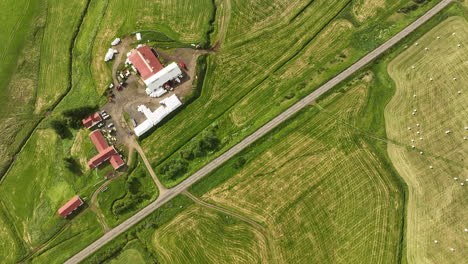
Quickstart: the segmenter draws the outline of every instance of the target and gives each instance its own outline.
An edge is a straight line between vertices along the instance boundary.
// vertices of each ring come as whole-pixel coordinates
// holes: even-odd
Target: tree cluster
[[[170,160],[163,165],[157,172],[169,179],[174,180],[180,177],[185,174],[188,170],[189,162],[196,158],[206,157],[208,153],[213,152],[219,150],[221,143],[215,132],[214,127],[203,132],[199,138],[190,143],[187,148],[179,152],[180,157],[175,159]]]

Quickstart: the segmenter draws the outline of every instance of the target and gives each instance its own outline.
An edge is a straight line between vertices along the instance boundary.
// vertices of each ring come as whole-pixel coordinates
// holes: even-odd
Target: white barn
[[[160,101],[161,106],[159,107],[153,112],[147,107],[143,105],[138,106],[138,111],[143,113],[147,119],[136,127],[134,129],[135,135],[140,136],[144,134],[154,126],[160,122],[168,115],[173,111],[182,105],[182,103],[174,93],[173,95]]]
[[[163,87],[163,85],[169,81],[175,80],[179,82],[180,82],[180,78],[182,78],[182,72],[178,66],[177,63],[173,62],[149,78],[145,80],[144,81],[147,87],[146,91],[148,95],[158,90],[158,89]]]

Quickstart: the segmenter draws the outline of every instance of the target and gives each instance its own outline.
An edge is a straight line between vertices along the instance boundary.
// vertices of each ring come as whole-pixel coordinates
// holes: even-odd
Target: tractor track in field
[[[454,0],[443,0],[387,41],[369,53],[337,75],[271,120],[228,150],[213,160],[176,186],[167,190],[166,194],[161,194],[156,200],[111,230],[75,255],[68,259],[65,263],[70,264],[78,263],[88,257],[113,239],[120,235],[166,203],[189,188],[193,184],[212,172],[226,161],[233,157],[254,142],[271,131],[279,125],[309,105],[319,97],[327,92],[338,84],[347,79],[362,68],[392,47],[422,25],[431,18],[442,10]]]
[[[217,205],[206,202],[195,196],[186,190],[182,192],[182,193],[193,201],[198,204],[215,210],[234,217],[239,219],[251,225],[256,229],[263,233],[265,236],[268,232],[267,229],[266,229],[261,225],[257,222],[249,218],[232,211],[226,208],[218,206]]]
[[[186,190],[181,193],[189,198],[195,203],[205,207],[209,208],[238,219],[250,225],[257,230],[262,234],[266,242],[268,251],[269,251],[269,255],[274,256],[276,252],[272,246],[272,237],[270,232],[263,226],[259,223],[252,219],[235,212],[227,208],[216,205],[205,201]],[[276,259],[276,256],[271,258]]]

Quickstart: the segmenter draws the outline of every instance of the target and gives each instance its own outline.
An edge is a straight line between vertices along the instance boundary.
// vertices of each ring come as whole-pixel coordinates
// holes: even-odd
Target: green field
[[[0,122],[4,129],[0,137],[0,172],[2,176],[11,159],[48,108],[52,106],[68,87],[69,73],[69,51],[74,34],[74,30],[78,25],[80,17],[84,4],[83,0],[68,3],[54,0],[43,3],[46,1],[15,1],[7,0],[0,3],[0,13],[2,25],[0,32],[0,46],[1,56],[0,76],[2,80],[0,87],[0,99],[2,103],[0,110]],[[62,18],[66,15],[67,19]]]
[[[394,165],[409,186],[407,250],[409,263],[462,263],[466,257],[463,252],[466,246],[466,223],[468,216],[466,209],[467,199],[465,186],[459,186],[468,176],[468,141],[462,138],[468,136],[467,126],[468,106],[468,94],[466,87],[468,80],[468,65],[466,61],[466,55],[468,51],[468,21],[462,17],[451,17],[414,42],[388,65],[388,71],[396,85],[396,92],[385,112],[388,137],[401,143],[401,145],[389,145],[388,151]],[[439,240],[440,244],[435,244],[433,240]],[[448,130],[454,131],[449,134],[444,133]],[[455,248],[455,252],[451,252],[449,248]],[[417,108],[416,115],[411,114]],[[454,177],[461,178],[455,182]],[[415,145],[414,150],[409,147]],[[423,155],[418,154],[422,151]]]
[[[400,8],[409,6],[407,1],[280,1],[210,0],[182,1],[93,1],[7,1],[1,2],[0,56],[6,62],[0,66],[0,76],[5,81],[0,88],[1,111],[0,122],[6,129],[0,138],[0,167],[4,167],[18,148],[22,146],[10,169],[0,180],[0,255],[3,262],[60,263],[103,234],[103,222],[115,226],[158,196],[153,181],[141,164],[132,172],[110,183],[108,191],[97,194],[98,214],[88,208],[69,222],[58,217],[56,210],[76,193],[88,201],[111,166],[98,171],[87,170],[86,161],[97,152],[88,137],[88,131],[70,129],[70,136],[62,140],[50,127],[51,121],[63,119],[62,112],[78,107],[101,105],[105,102],[104,89],[110,81],[110,65],[102,60],[113,38],[144,30],[160,31],[178,43],[217,44],[217,50],[208,55],[208,68],[200,97],[140,143],[165,186],[174,186],[186,177],[400,30],[436,3],[432,1],[416,5],[416,10],[403,13]],[[204,199],[228,208],[262,224],[268,231],[267,236],[242,221],[197,205],[184,197],[178,197],[91,257],[88,262],[136,263],[157,260],[164,262],[185,262],[195,259],[201,262],[339,262],[395,263],[403,259],[407,249],[409,261],[462,261],[462,213],[454,214],[451,210],[463,210],[462,186],[452,180],[430,182],[428,189],[451,185],[450,193],[446,189],[416,195],[415,186],[423,186],[423,173],[458,173],[460,179],[467,171],[463,161],[466,149],[454,151],[456,144],[463,144],[461,118],[466,111],[462,103],[467,94],[452,94],[436,105],[457,102],[447,111],[426,118],[440,118],[457,112],[460,117],[432,127],[433,140],[440,140],[440,145],[420,145],[426,154],[402,161],[400,156],[415,154],[407,149],[406,121],[402,111],[418,107],[420,113],[433,106],[428,85],[421,86],[407,76],[408,60],[397,58],[388,68],[396,83],[396,95],[386,111],[388,133],[395,142],[404,142],[388,149],[397,170],[408,182],[410,197],[408,208],[415,208],[408,216],[408,245],[404,244],[405,190],[388,159],[383,110],[393,91],[391,81],[383,77],[386,64],[370,67],[316,105],[308,108],[195,186],[192,191]],[[462,90],[467,67],[453,64],[466,52],[466,47],[444,46],[442,42],[431,47],[430,51],[456,51],[455,55],[444,58],[451,69],[448,73],[459,73],[458,82],[435,78],[433,85],[442,86],[454,85],[453,91]],[[421,39],[419,47],[410,47],[402,57],[420,61],[415,67],[433,71],[420,49],[428,40]],[[405,101],[409,87],[427,94],[427,100],[392,108],[392,104]],[[132,201],[136,192],[147,196],[123,214],[115,215],[115,203]],[[435,211],[436,197],[460,197],[458,202],[447,201],[445,210]],[[173,175],[161,173],[165,167],[177,166],[188,163],[184,173]],[[449,28],[461,28],[453,38],[466,39],[466,24],[453,21]],[[65,159],[70,157],[77,162],[79,171],[67,169]],[[448,138],[443,131],[449,125],[458,126]],[[435,251],[433,239],[440,239],[440,251]],[[433,199],[431,205],[420,203],[429,197]],[[426,169],[429,161],[435,166],[433,170]],[[441,227],[441,220],[454,225]],[[197,240],[204,245],[195,245],[189,240]],[[458,251],[448,252],[449,244]]]
[[[376,10],[362,22],[358,21],[354,10],[362,5],[361,1],[356,3],[344,0],[324,1],[313,1],[308,4],[302,1],[267,1],[229,1],[229,10],[218,9],[219,13],[228,12],[229,16],[222,18],[230,23],[225,27],[219,26],[219,35],[226,35],[218,52],[208,56],[208,69],[200,97],[194,102],[141,142],[146,153],[152,153],[148,157],[156,168],[163,184],[172,187],[215,157],[239,141],[324,82],[338,73],[397,32],[435,3],[431,2],[407,14],[398,13],[399,7],[406,5],[406,1],[382,1],[381,5],[373,6]],[[206,132],[211,130],[217,127],[215,132],[219,142],[217,146],[201,152],[196,150],[196,146]],[[172,166],[178,162],[182,172],[176,175],[163,173],[165,166]],[[186,158],[186,152],[199,152],[194,154],[195,158]]]

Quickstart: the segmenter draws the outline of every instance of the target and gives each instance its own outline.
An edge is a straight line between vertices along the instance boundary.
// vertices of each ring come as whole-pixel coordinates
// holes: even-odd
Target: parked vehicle
[[[102,122],[98,124],[97,127],[100,128],[104,126],[104,123]]]
[[[108,128],[112,128],[114,125],[115,124],[111,123],[107,125]]]

